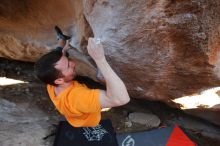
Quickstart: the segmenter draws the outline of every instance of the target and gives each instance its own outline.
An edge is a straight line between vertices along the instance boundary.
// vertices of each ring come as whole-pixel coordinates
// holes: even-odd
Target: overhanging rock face
[[[86,44],[89,36],[100,37],[105,48],[106,56],[112,67],[125,82],[131,96],[137,98],[142,98],[166,102],[170,99],[174,99],[180,97],[197,93],[205,89],[212,88],[220,85],[220,70],[219,72],[220,61],[218,57],[220,37],[220,1],[214,0],[195,1],[145,0],[131,1],[133,0],[68,0],[64,1],[60,0],[50,0],[46,2],[34,0],[12,3],[12,0],[4,1],[0,5],[0,28],[1,32],[0,37],[0,48],[1,56],[14,59],[30,61],[34,61],[42,55],[54,47],[56,42],[55,35],[53,28],[55,24],[61,26],[67,34],[73,35],[73,43],[84,56],[82,60],[88,58],[86,50]],[[85,75],[88,71],[88,67],[86,71],[80,70],[81,74]],[[94,74],[89,74],[90,77],[94,78]],[[94,71],[94,67],[90,68]],[[209,107],[209,110],[213,108]]]
[[[180,97],[184,93],[188,94],[193,93],[197,90],[206,87],[218,85],[219,81],[214,73],[215,66],[218,60],[216,56],[218,52],[218,46],[216,45],[218,38],[216,31],[218,32],[218,25],[219,19],[218,14],[214,14],[218,11],[210,8],[214,4],[220,8],[218,4],[212,1],[202,2],[195,2],[183,1],[179,2],[161,1],[117,1],[107,1],[97,2],[92,6],[88,7],[89,3],[84,2],[86,17],[92,28],[95,37],[100,37],[106,46],[106,53],[112,65],[122,78],[125,79],[128,87],[135,95],[153,98],[162,99],[165,97]]]
[[[36,61],[40,56],[54,47],[56,42],[56,38],[55,33],[53,29],[55,25],[60,25],[66,30],[71,28],[75,16],[72,12],[73,7],[71,1],[62,2],[61,0],[55,0],[41,1],[35,0],[29,1],[25,0],[23,1],[3,0],[0,4],[0,56],[13,59],[27,61]]]

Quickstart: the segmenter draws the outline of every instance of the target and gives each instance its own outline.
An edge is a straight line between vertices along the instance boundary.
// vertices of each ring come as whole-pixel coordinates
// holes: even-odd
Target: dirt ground
[[[210,137],[204,136],[200,129],[208,129],[216,129],[220,130],[220,127],[219,127],[208,122],[191,116],[186,114],[181,111],[169,107],[162,103],[143,100],[132,99],[130,103],[124,106],[110,109],[108,112],[102,112],[102,119],[111,119],[114,128],[117,133],[128,132],[133,132],[146,130],[150,130],[149,127],[142,125],[133,123],[133,124],[129,126],[125,123],[128,119],[128,114],[134,112],[138,112],[151,113],[157,115],[161,121],[160,127],[163,126],[170,126],[175,124],[179,124],[184,130],[191,139],[199,145],[204,146],[216,146],[220,145],[220,140],[214,139]],[[34,64],[26,62],[14,61],[0,58],[0,77],[4,77],[11,78],[28,82],[28,84],[21,84],[4,86],[0,86],[0,98],[5,99],[16,104],[28,102],[31,106],[28,107],[37,107],[45,113],[48,117],[48,125],[57,124],[62,118],[57,112],[47,95],[44,84],[43,84],[34,77]],[[44,141],[47,141],[45,145],[52,145],[54,136],[50,136]],[[47,131],[48,131],[45,135],[41,135],[42,138],[54,132],[53,126],[50,126]],[[198,123],[202,125],[201,128],[188,128],[194,124],[198,125]],[[188,127],[183,121],[186,120],[193,121],[188,124]],[[0,136],[0,145],[2,140]],[[9,128],[5,133],[10,131]]]

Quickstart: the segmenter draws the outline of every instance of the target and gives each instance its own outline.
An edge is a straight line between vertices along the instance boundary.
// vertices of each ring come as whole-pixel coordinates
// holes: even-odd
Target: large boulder
[[[69,33],[71,33],[71,27],[74,22],[75,17],[73,11],[73,6],[71,1],[52,0],[42,1],[35,0],[29,1],[25,1],[3,0],[0,4],[0,56],[3,57],[17,60],[28,61],[34,62],[41,56],[47,52],[55,47],[56,43],[56,36],[54,30],[54,25],[60,25],[65,30],[69,29]]]
[[[64,32],[73,36],[71,44],[76,47],[81,55],[74,56],[74,52],[70,57],[75,58],[81,56],[81,60],[86,67],[79,68],[79,74],[86,75],[94,78],[96,69],[93,63],[89,62],[86,46],[88,37],[93,36],[101,39],[105,49],[107,59],[118,75],[122,78],[126,85],[131,96],[137,98],[142,98],[150,100],[159,100],[173,106],[172,100],[187,95],[198,94],[202,91],[210,88],[217,87],[220,83],[220,60],[218,56],[220,48],[220,1],[216,0],[190,1],[184,0],[180,1],[162,0],[140,0],[136,1],[128,0],[55,0],[41,1],[37,0],[27,1],[21,1],[3,0],[0,5],[0,48],[1,56],[8,58],[27,61],[36,61],[39,57],[55,47],[56,41],[53,26],[58,25],[63,28]],[[209,113],[212,109],[219,114],[219,109],[215,105],[209,106],[210,105],[198,106],[194,108],[203,108],[202,113],[205,113],[207,108]],[[210,120],[218,124],[215,115]],[[189,112],[199,116],[201,115],[197,112]],[[216,100],[216,105],[220,103]]]

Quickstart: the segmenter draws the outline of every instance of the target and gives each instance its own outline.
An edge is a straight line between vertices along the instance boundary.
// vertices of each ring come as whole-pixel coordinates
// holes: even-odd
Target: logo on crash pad
[[[86,137],[88,141],[101,141],[104,136],[105,135],[109,133],[100,125],[99,125],[95,127],[89,127],[83,128],[84,132],[85,133],[83,133],[85,137]]]
[[[123,140],[122,145],[123,146],[134,146],[135,145],[135,141],[134,140],[131,136],[132,135],[129,135]]]

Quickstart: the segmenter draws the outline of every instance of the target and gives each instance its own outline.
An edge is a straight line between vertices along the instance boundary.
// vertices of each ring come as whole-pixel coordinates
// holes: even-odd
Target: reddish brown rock
[[[214,73],[218,60],[217,55],[219,48],[218,44],[219,38],[218,32],[219,20],[219,15],[220,3],[216,1],[191,2],[189,1],[146,1],[142,0],[137,2],[129,1],[99,1],[94,4],[92,8],[88,7],[89,3],[85,3],[85,7],[91,8],[86,11],[86,17],[94,32],[95,37],[101,37],[106,45],[106,51],[110,61],[116,71],[122,78],[126,80],[126,84],[130,90],[131,95],[150,99],[161,100],[172,98],[180,97],[186,94],[193,94],[200,90],[219,85],[219,80],[216,73]],[[215,8],[211,7],[215,4]]]

